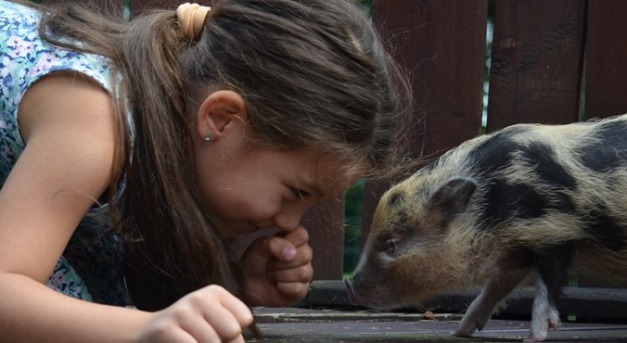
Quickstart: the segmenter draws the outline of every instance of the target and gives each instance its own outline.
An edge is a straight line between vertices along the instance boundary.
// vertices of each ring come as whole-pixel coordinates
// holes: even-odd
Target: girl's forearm
[[[151,317],[151,313],[120,307],[97,304],[75,299],[52,290],[40,283],[23,275],[8,273],[0,273],[0,342],[62,342],[66,343],[75,342],[138,342],[142,329]]]

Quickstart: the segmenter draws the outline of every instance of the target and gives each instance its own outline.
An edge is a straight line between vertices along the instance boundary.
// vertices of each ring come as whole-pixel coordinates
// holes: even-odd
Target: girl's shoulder
[[[36,21],[39,16],[36,10],[28,6],[14,2],[4,0],[0,0],[0,9],[2,13],[2,17],[0,18],[0,22],[4,22],[9,21],[16,23],[21,23],[27,20]]]
[[[24,143],[20,132],[18,116],[20,105],[27,91],[42,79],[58,72],[67,72],[78,73],[87,77],[111,95],[115,90],[115,80],[112,71],[112,66],[109,60],[104,57],[59,47],[51,44],[40,37],[39,32],[40,13],[33,8],[15,3],[0,0],[0,69],[0,102],[3,106],[0,116],[0,183],[1,185],[21,154],[24,147]]]
[[[7,77],[14,85],[16,81],[24,81],[32,84],[40,78],[55,71],[72,70],[80,72],[94,79],[106,89],[111,91],[111,65],[109,60],[104,57],[52,45],[43,39],[39,33],[39,27],[41,15],[36,9],[20,4],[0,0],[0,46],[0,67],[3,78]],[[80,44],[64,37],[60,37],[62,41],[70,43]],[[54,34],[46,33],[53,36]]]

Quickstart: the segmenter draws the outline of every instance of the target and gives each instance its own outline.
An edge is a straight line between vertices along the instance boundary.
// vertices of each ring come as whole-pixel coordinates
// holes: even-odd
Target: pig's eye
[[[399,239],[395,238],[396,239],[390,239],[386,241],[384,247],[386,254],[393,256],[395,255],[399,245]]]

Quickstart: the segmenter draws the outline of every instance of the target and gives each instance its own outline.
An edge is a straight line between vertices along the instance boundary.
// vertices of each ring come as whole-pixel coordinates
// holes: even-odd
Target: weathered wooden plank
[[[519,122],[564,123],[578,121],[580,84],[584,48],[585,0],[557,1],[534,0],[530,1],[501,0],[495,3],[495,21],[488,110],[487,129],[491,131]]]
[[[604,321],[627,321],[627,289],[619,288],[573,287],[564,287],[557,305],[564,320],[569,316],[573,317],[579,320],[603,322]],[[312,308],[349,309],[365,309],[352,305],[348,297],[343,282],[333,281],[314,281],[311,286],[310,292],[300,306]],[[475,288],[464,291],[456,291],[448,292],[420,304],[415,307],[408,307],[397,312],[402,313],[412,313],[430,310],[435,313],[464,313],[474,298],[478,296],[480,289]],[[528,318],[531,314],[532,303],[535,295],[535,288],[531,286],[520,286],[508,296],[504,306],[498,312],[500,317],[523,316]]]
[[[421,156],[425,163],[443,152],[480,133],[483,70],[486,40],[487,0],[427,0],[423,1],[407,0],[384,1],[373,1],[373,21],[382,33],[384,40],[393,50],[395,57],[407,72],[412,82],[416,113],[405,121],[411,127],[411,134],[407,141],[416,156]],[[387,181],[366,183],[362,229],[364,238],[369,230],[372,214],[380,196],[387,187]]]
[[[620,0],[612,0],[606,1],[590,0],[588,4],[586,64],[585,92],[586,96],[586,114],[587,118],[598,117],[605,117],[617,114],[627,113],[627,46],[625,42],[627,38],[627,2]]]
[[[464,339],[451,337],[468,305],[479,293],[479,289],[447,293],[416,306],[394,311],[377,311],[351,306],[343,283],[334,281],[319,281],[313,283],[307,299],[296,309],[256,309],[255,314],[262,333],[275,342],[287,341],[288,337],[304,342],[342,341],[347,342],[411,342],[500,341],[520,341],[528,334],[532,303],[535,292],[533,287],[520,287],[510,294],[505,304],[481,332],[477,332],[472,338]],[[627,290],[618,288],[593,288],[565,287],[557,305],[562,316],[562,325],[559,330],[549,332],[548,342],[596,342],[600,341],[623,342],[627,336]],[[305,336],[304,331],[319,328]]]
[[[265,342],[271,343],[286,342],[490,342],[520,342],[528,335],[530,324],[528,320],[512,319],[494,319],[488,322],[484,329],[469,338],[452,337],[451,334],[459,324],[461,316],[456,314],[432,315],[426,316],[421,313],[343,311],[324,309],[272,308],[254,308],[253,312]],[[547,342],[624,342],[627,337],[627,325],[598,322],[563,322],[559,330],[549,332]],[[262,341],[251,337],[247,342],[258,342]]]

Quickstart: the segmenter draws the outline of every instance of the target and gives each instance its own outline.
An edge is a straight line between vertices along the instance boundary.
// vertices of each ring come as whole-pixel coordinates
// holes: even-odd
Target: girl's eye
[[[292,192],[297,198],[301,198],[301,199],[305,198],[309,196],[309,193],[301,189],[295,188],[290,188]]]

